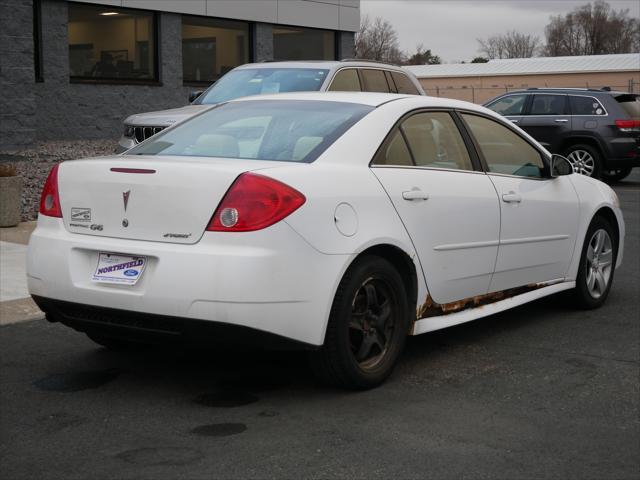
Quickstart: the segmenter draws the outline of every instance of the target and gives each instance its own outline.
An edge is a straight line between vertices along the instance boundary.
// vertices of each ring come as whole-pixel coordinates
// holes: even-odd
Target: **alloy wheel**
[[[605,292],[610,281],[613,267],[613,251],[611,238],[607,231],[603,229],[599,229],[594,232],[588,244],[586,255],[586,282],[589,293],[594,299],[600,298]]]
[[[577,173],[588,176],[593,176],[596,167],[594,158],[588,151],[584,150],[577,149],[569,153],[566,157],[572,165],[575,173]]]
[[[363,282],[356,292],[352,302],[351,315],[349,323],[349,338],[352,355],[362,370],[371,370],[379,365],[385,357],[390,348],[394,330],[397,322],[396,315],[395,300],[390,286],[383,278],[370,277]]]

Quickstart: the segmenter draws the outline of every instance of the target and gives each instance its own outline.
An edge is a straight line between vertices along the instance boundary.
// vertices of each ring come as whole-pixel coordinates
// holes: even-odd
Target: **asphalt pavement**
[[[100,348],[78,332],[40,319],[0,327],[0,475],[3,479],[146,478],[469,478],[640,479],[640,168],[617,187],[627,222],[625,257],[605,307],[595,311],[574,311],[563,296],[552,297],[464,325],[410,339],[396,372],[386,384],[372,391],[355,393],[327,388],[314,382],[302,353],[243,351],[194,351],[158,349],[119,353]]]

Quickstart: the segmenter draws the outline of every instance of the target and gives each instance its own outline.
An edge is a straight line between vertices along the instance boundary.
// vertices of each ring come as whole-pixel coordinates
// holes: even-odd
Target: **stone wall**
[[[34,56],[32,0],[0,0],[0,146],[19,147],[32,144],[36,136],[36,124],[35,120],[36,104],[36,97],[33,86],[35,80],[34,65]]]
[[[138,85],[71,83],[69,77],[69,55],[67,35],[68,2],[57,0],[42,0],[42,49],[44,82],[35,84],[37,104],[36,120],[39,140],[78,138],[115,138],[120,136],[123,119],[132,114],[181,106],[186,104],[188,88],[183,87],[182,76],[181,15],[169,13],[159,13],[159,83],[155,85]]]

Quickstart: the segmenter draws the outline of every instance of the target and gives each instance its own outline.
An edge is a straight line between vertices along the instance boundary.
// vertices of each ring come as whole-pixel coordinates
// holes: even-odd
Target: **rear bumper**
[[[59,322],[80,332],[145,343],[181,343],[239,345],[278,349],[297,349],[308,350],[318,348],[317,346],[291,340],[284,337],[247,327],[216,322],[158,315],[81,304],[33,296],[34,301],[45,314],[48,321]]]
[[[241,233],[206,232],[197,244],[190,245],[130,240],[69,233],[60,219],[41,216],[30,240],[27,259],[27,276],[29,291],[32,296],[62,302],[145,315],[152,320],[166,317],[204,321],[250,328],[311,345],[322,345],[335,288],[351,258],[347,255],[324,255],[309,245],[285,221],[261,231]],[[139,281],[133,286],[100,284],[91,280],[100,250],[147,257],[147,266]],[[52,317],[65,318],[63,308],[58,306]]]
[[[630,167],[640,167],[640,144],[635,138],[629,137],[622,137],[609,140],[607,144],[608,150],[605,166],[610,169]]]

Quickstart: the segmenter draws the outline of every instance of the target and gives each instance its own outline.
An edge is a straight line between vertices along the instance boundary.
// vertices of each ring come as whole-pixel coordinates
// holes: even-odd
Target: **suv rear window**
[[[606,111],[601,104],[596,98],[587,96],[574,96],[570,96],[571,112],[572,115],[607,115]]]
[[[633,118],[640,118],[640,96],[631,94],[625,94],[614,97],[615,99],[626,113]]]
[[[286,100],[252,100],[222,104],[158,134],[126,153],[132,155],[160,155],[272,160],[294,162],[312,162],[352,126],[374,108],[366,105],[342,102]]]
[[[416,87],[410,79],[404,74],[395,72],[390,72],[397,88],[397,93],[404,94],[408,94],[419,95],[420,93]]]

